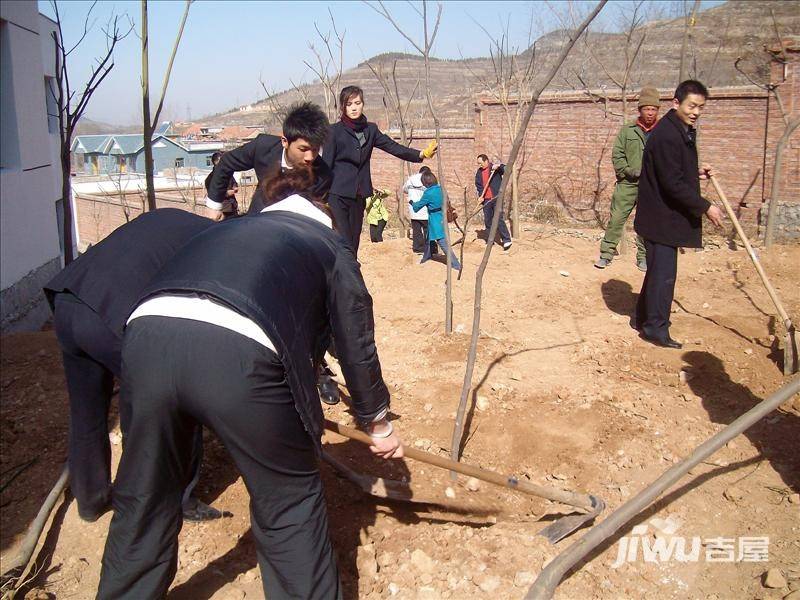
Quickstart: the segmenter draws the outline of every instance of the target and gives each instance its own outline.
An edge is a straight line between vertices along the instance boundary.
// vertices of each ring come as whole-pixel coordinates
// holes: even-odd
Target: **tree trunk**
[[[459,461],[464,427],[464,418],[477,356],[477,346],[480,330],[483,277],[487,268],[493,245],[488,242],[476,274],[472,330],[460,400],[455,420],[451,448],[451,456],[453,460]],[[600,0],[593,10],[578,27],[574,34],[570,34],[567,43],[563,46],[559,55],[544,79],[534,90],[513,143],[507,166],[514,169],[526,131],[541,94],[550,83],[566,59],[570,51],[592,21],[606,4],[608,0]],[[488,239],[493,240],[497,232],[501,210],[495,210],[492,222],[488,234]],[[507,191],[509,181],[506,177],[502,183],[499,195],[502,199]],[[451,474],[455,478],[455,471]]]
[[[512,196],[511,209],[512,229],[511,233],[514,238],[520,238],[522,229],[519,219],[519,176],[517,168],[513,168],[511,174]]]
[[[61,152],[62,192],[63,219],[64,257],[65,266],[71,263],[75,258],[73,250],[74,246],[73,233],[73,218],[71,184],[71,155],[69,143],[62,145]]]
[[[142,97],[143,119],[143,137],[147,199],[147,211],[156,210],[156,201],[154,185],[154,175],[152,145],[152,136],[153,128],[150,111],[149,86],[149,66],[147,0],[142,0],[142,30],[141,34],[142,46]]]
[[[780,191],[780,181],[783,169],[783,150],[794,132],[800,124],[800,115],[790,120],[776,146],[775,155],[775,164],[772,177],[770,196],[768,208],[765,238],[765,247],[770,248],[774,241],[774,236]]]

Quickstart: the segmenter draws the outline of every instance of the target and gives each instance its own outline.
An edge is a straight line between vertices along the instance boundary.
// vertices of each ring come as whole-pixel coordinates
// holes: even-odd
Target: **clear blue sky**
[[[314,60],[308,43],[320,43],[314,28],[315,21],[324,33],[330,29],[329,7],[339,29],[345,31],[344,68],[350,68],[379,53],[394,51],[415,52],[387,21],[362,2],[350,1],[318,2],[257,2],[235,1],[220,2],[199,0],[193,3],[173,70],[163,116],[180,119],[199,117],[251,102],[265,95],[258,81],[260,74],[272,89],[283,90],[290,86],[290,79],[297,83],[314,81],[314,75],[302,62]],[[508,26],[512,47],[526,48],[532,19],[536,35],[559,27],[555,12],[563,12],[567,5],[558,1],[546,2],[498,1],[445,1],[442,22],[433,54],[440,58],[488,56],[488,38],[475,21],[497,36]],[[118,125],[139,122],[141,110],[141,44],[134,33],[118,44],[114,68],[90,102],[86,117]],[[151,1],[148,6],[150,38],[150,73],[151,97],[154,106],[184,6],[180,0]],[[92,15],[96,20],[94,29],[69,60],[72,81],[85,81],[94,58],[104,53],[105,39],[100,30],[112,14],[124,15],[125,23],[130,19],[138,33],[142,5],[137,1],[104,1],[97,4]],[[85,15],[92,2],[71,0],[59,3],[66,43],[75,43],[82,33]],[[421,32],[421,19],[407,2],[385,2],[404,30]],[[620,2],[606,6],[599,27],[613,28]],[[654,8],[674,12],[676,2],[653,2]],[[39,0],[40,12],[53,17],[50,2]],[[429,10],[435,10],[435,3],[429,3]]]

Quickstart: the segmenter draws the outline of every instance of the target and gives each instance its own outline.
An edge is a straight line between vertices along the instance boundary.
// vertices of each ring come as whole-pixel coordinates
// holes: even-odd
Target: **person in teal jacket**
[[[423,207],[427,207],[429,220],[428,229],[428,239],[431,243],[427,244],[420,265],[431,258],[431,251],[432,242],[436,242],[445,253],[450,253],[452,267],[461,271],[461,265],[447,243],[445,235],[445,222],[443,216],[443,200],[441,188],[435,175],[430,171],[426,171],[421,174],[421,180],[426,189],[421,198],[412,204],[413,211],[417,211]]]

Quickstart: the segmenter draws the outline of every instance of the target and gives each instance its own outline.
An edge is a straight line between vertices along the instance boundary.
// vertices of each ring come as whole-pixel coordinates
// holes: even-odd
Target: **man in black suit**
[[[202,422],[213,429],[231,454],[250,494],[251,524],[266,598],[331,599],[342,597],[329,531],[319,466],[323,415],[314,384],[315,367],[333,334],[359,426],[372,437],[372,452],[386,459],[403,457],[402,445],[388,418],[389,392],[383,380],[375,343],[372,302],[353,254],[341,236],[331,230],[331,219],[293,189],[265,189],[266,212],[221,224],[194,238],[165,266],[142,294],[142,301],[130,317],[122,354],[126,369],[121,395],[131,406],[130,442],[125,446],[115,483],[114,516],[109,529],[97,597],[101,600],[133,600],[164,597],[175,574],[180,526],[180,482],[186,478],[193,434]],[[233,270],[217,259],[221,247],[248,257]]]
[[[54,313],[54,326],[61,349],[70,404],[70,428],[68,450],[71,490],[77,502],[79,515],[83,520],[93,522],[109,508],[111,491],[110,459],[111,455],[107,423],[114,378],[121,376],[121,347],[125,323],[145,287],[163,264],[190,239],[213,224],[211,220],[177,209],[162,209],[146,213],[117,229],[70,264],[45,286],[44,291]],[[219,517],[220,513],[189,495],[194,485],[186,487],[184,501],[185,517],[193,521]],[[202,451],[202,437],[196,440],[193,473],[198,475]],[[129,415],[125,406],[120,405],[120,421],[125,435]]]
[[[312,192],[317,200],[324,202],[330,188],[332,176],[328,167],[320,156],[320,150],[328,134],[329,122],[324,112],[315,103],[303,102],[291,106],[282,124],[282,137],[261,133],[254,140],[235,149],[224,153],[213,171],[208,187],[208,195],[205,202],[208,209],[207,215],[214,220],[222,220],[224,216],[222,211],[230,180],[234,172],[254,169],[259,183],[278,174],[284,169],[306,166],[310,166],[315,177],[315,183]],[[261,190],[256,188],[247,214],[258,214],[264,207]]]
[[[239,216],[238,209],[238,202],[235,195],[238,191],[238,185],[232,174],[229,180],[225,199],[223,202],[222,212],[225,218],[234,218]],[[213,177],[213,168],[216,168],[224,153],[217,151],[212,154],[211,161],[213,166],[212,170],[206,178],[204,183],[207,194]]]
[[[645,240],[647,270],[638,300],[634,325],[641,333],[642,338],[662,347],[678,349],[683,346],[671,338],[669,331],[671,307],[677,273],[677,247],[702,247],[702,217],[704,213],[715,226],[721,226],[723,217],[720,209],[702,197],[700,193],[700,178],[705,179],[713,174],[710,166],[706,164],[699,167],[696,143],[696,126],[708,97],[708,92],[702,82],[687,80],[678,85],[673,98],[673,107],[653,129],[645,146],[638,190],[638,206],[634,224],[636,232]]]

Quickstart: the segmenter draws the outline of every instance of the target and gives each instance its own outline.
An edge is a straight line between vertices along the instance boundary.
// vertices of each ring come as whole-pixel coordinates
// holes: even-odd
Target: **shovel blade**
[[[784,375],[787,376],[797,373],[800,368],[798,357],[798,348],[796,334],[794,327],[787,331],[784,341],[784,356],[783,367]]]
[[[595,519],[605,508],[605,503],[602,499],[595,496],[589,496],[592,500],[593,506],[592,510],[584,514],[580,514],[565,516],[539,531],[538,534],[546,538],[551,544],[555,544]]]

